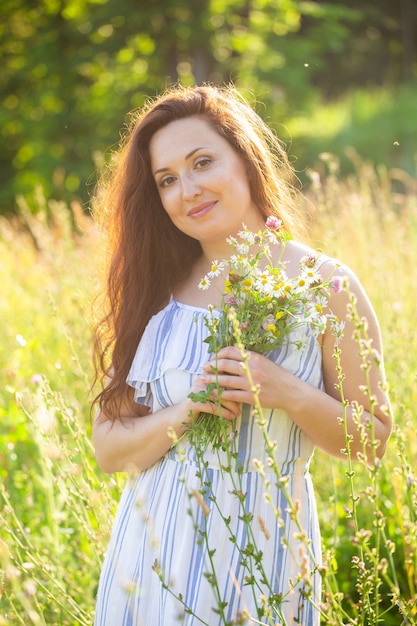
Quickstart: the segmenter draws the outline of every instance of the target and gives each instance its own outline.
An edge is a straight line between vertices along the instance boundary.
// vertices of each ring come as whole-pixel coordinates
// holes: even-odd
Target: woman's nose
[[[195,197],[201,193],[201,188],[193,176],[186,174],[181,179],[182,194],[184,199],[191,199]]]

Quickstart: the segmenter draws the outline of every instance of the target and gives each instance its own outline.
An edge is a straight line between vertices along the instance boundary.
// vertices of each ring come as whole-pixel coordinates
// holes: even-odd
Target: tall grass
[[[0,624],[91,624],[99,570],[115,509],[117,478],[109,478],[97,470],[90,436],[89,413],[89,389],[91,382],[91,330],[89,320],[90,302],[94,279],[95,239],[89,222],[77,211],[79,221],[77,234],[69,207],[47,202],[38,194],[38,214],[34,218],[21,200],[21,219],[0,222],[1,285],[0,312],[2,317],[0,416],[2,426],[0,433],[0,553],[1,569]]]
[[[95,263],[98,241],[91,223],[76,209],[48,202],[38,193],[36,218],[26,209],[22,199],[20,218],[0,221],[0,313],[3,327],[0,348],[0,484],[0,624],[91,625],[101,562],[124,477],[106,477],[96,466],[90,440],[89,385],[91,378],[91,333],[89,310],[95,279]],[[386,365],[396,423],[386,456],[375,477],[361,464],[355,464],[353,478],[346,475],[347,463],[316,452],[312,467],[317,494],[327,569],[325,573],[327,624],[374,624],[374,606],[363,609],[363,585],[372,585],[381,624],[417,624],[417,480],[414,468],[417,451],[416,431],[417,359],[415,272],[417,265],[417,190],[415,181],[401,171],[376,170],[352,157],[357,169],[348,179],[340,179],[337,162],[324,154],[320,177],[312,172],[308,209],[312,213],[312,243],[350,265],[361,279],[377,311],[383,331]],[[355,516],[348,515],[354,497]]]
[[[378,314],[383,334],[387,375],[395,420],[393,434],[377,478],[378,499],[370,489],[371,481],[368,473],[362,465],[356,466],[355,487],[360,501],[356,511],[358,529],[374,532],[379,523],[383,527],[385,559],[391,562],[389,581],[385,579],[384,560],[380,566],[381,610],[390,609],[381,621],[385,624],[417,624],[417,480],[414,467],[417,453],[416,425],[417,375],[417,340],[414,328],[417,320],[417,300],[415,296],[415,270],[417,258],[417,181],[400,170],[375,169],[364,163],[351,151],[349,155],[355,167],[355,173],[342,181],[337,160],[330,155],[322,154],[322,176],[310,171],[312,181],[309,196],[314,208],[312,238],[315,245],[350,265],[361,279]],[[318,450],[312,470],[318,493],[324,544],[329,548],[338,589],[344,594],[343,604],[350,607],[350,615],[356,614],[358,570],[352,568],[352,557],[355,553],[353,520],[345,514],[350,505],[347,488],[345,463],[326,456]],[[407,615],[403,616],[394,608],[396,587],[400,598],[407,605]],[[368,614],[367,619],[357,623],[372,624],[372,617]]]

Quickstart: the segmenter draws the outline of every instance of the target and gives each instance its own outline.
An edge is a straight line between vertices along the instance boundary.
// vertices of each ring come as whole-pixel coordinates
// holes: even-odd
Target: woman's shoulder
[[[374,316],[373,308],[365,289],[360,279],[352,268],[337,258],[329,255],[320,250],[294,240],[290,240],[287,244],[285,252],[284,259],[287,263],[286,269],[289,275],[295,276],[300,270],[300,265],[306,257],[314,257],[314,266],[323,281],[331,280],[333,286],[330,297],[329,302],[333,311],[338,314],[341,319],[344,319],[346,312],[346,307],[350,298],[350,294],[354,294],[357,303],[359,308],[365,316],[370,317]]]
[[[338,259],[327,254],[320,249],[313,248],[313,247],[297,240],[291,240],[287,242],[284,254],[283,259],[287,266],[289,273],[294,273],[299,272],[300,264],[307,259],[311,258],[314,262],[316,268],[320,273],[324,279],[336,274],[341,275],[346,275],[350,277],[354,277],[354,271]]]

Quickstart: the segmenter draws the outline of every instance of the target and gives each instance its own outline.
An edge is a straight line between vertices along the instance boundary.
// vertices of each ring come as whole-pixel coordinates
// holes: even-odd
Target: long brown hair
[[[270,214],[279,217],[288,231],[295,233],[299,224],[293,199],[292,172],[286,153],[273,133],[252,108],[233,87],[221,88],[206,85],[189,88],[178,86],[169,90],[154,101],[149,101],[141,110],[132,113],[130,125],[118,151],[101,181],[93,206],[93,214],[105,233],[108,254],[105,274],[106,282],[100,301],[99,318],[95,328],[94,357],[97,378],[104,386],[94,401],[109,418],[116,419],[118,406],[127,393],[126,379],[139,341],[150,318],[165,305],[174,287],[188,275],[195,260],[201,253],[200,243],[184,234],[176,228],[163,209],[150,167],[149,144],[154,133],[172,121],[197,115],[204,117],[230,144],[245,162],[250,183],[252,198],[260,213],[266,219]]]

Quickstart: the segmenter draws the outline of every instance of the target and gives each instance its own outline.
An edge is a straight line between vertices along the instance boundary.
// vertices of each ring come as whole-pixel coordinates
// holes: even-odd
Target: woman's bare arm
[[[99,410],[93,425],[93,441],[95,448],[97,461],[102,470],[108,473],[123,471],[142,471],[153,465],[170,449],[173,443],[172,431],[178,439],[185,431],[189,423],[204,411],[217,414],[219,410],[215,404],[199,403],[192,401],[188,397],[178,404],[150,413],[148,408],[133,402],[133,389],[129,392],[129,396],[120,406],[120,410],[116,420],[112,420]],[[240,413],[240,406],[234,402],[222,402],[222,416],[227,419],[232,419]],[[197,376],[190,391],[198,392],[206,388]]]

